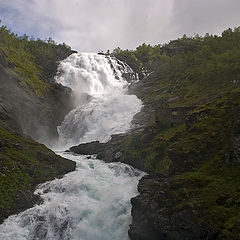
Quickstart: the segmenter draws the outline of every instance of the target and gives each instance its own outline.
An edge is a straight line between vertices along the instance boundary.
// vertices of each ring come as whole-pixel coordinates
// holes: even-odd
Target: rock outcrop
[[[184,239],[195,240],[206,239],[202,230],[191,209],[182,209],[178,210],[174,208],[177,204],[177,200],[173,194],[169,193],[168,188],[171,186],[169,177],[162,175],[149,175],[143,177],[140,181],[138,187],[139,195],[131,200],[132,208],[132,214],[133,220],[129,230],[129,235],[131,239],[140,240],[155,240],[159,239],[164,240],[186,240]]]

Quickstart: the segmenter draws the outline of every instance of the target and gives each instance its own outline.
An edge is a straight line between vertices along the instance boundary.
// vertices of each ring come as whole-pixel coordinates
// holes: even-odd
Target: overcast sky
[[[25,34],[43,39],[50,37],[60,43],[65,42],[73,48],[79,51],[90,52],[94,52],[101,50],[113,49],[117,47],[124,49],[134,49],[143,42],[153,44],[165,43],[176,38],[180,37],[184,34],[191,36],[197,33],[201,35],[205,35],[205,33],[219,34],[224,30],[230,27],[240,26],[240,0],[0,0],[0,16],[1,22],[17,34]]]

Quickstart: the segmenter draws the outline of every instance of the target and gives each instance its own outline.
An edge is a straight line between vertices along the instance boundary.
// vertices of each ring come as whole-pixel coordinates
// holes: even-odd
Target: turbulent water
[[[65,175],[62,179],[58,179],[40,185],[35,192],[43,198],[43,203],[17,215],[10,216],[0,227],[0,239],[9,240],[71,240],[128,240],[128,227],[131,221],[131,208],[130,199],[137,194],[137,184],[143,173],[123,163],[111,163],[107,164],[91,156],[75,155],[58,151],[60,155],[76,162],[76,171]],[[60,64],[56,81],[71,88],[74,94],[76,108],[67,115],[58,130],[61,137],[57,148],[67,148],[71,145],[96,140],[103,142],[109,140],[112,134],[123,133],[131,127],[131,121],[133,117],[141,108],[141,101],[136,97],[127,93],[128,82],[121,77],[124,72],[130,74],[131,81],[137,80],[130,67],[116,59],[97,54],[79,53],[70,56]]]

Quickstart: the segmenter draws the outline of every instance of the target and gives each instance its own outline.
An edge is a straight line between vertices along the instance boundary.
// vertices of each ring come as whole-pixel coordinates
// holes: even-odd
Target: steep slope
[[[32,139],[43,142],[50,145],[59,137],[56,128],[61,122],[66,114],[72,109],[71,96],[71,90],[59,84],[54,83],[53,79],[56,74],[58,62],[70,55],[73,51],[65,45],[57,45],[51,41],[46,42],[39,40],[28,40],[28,36],[18,37],[4,27],[0,27],[0,223],[8,216],[31,207],[40,201],[39,197],[32,194],[37,184],[59,177],[66,173],[75,169],[75,163],[60,157],[43,145],[32,140]]]
[[[104,144],[96,142],[77,146],[69,149],[77,153],[97,153],[98,157],[106,161],[122,161],[151,174],[142,179],[139,184],[140,195],[132,199],[132,212],[133,220],[129,233],[132,240],[176,239],[239,239],[240,227],[239,189],[240,181],[239,175],[240,169],[239,154],[240,150],[239,135],[240,103],[240,93],[239,88],[233,88],[233,80],[240,80],[240,66],[239,62],[240,50],[240,28],[225,30],[220,37],[207,34],[205,37],[181,38],[162,46],[158,45],[153,47],[143,44],[134,51],[116,49],[113,54],[120,59],[127,62],[142,77],[141,81],[131,87],[130,91],[138,96],[144,103],[144,109],[134,118],[135,129],[126,134],[114,137],[109,142]]]

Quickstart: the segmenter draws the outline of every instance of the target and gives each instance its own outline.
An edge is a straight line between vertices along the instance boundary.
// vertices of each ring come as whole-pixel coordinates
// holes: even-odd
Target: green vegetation
[[[200,104],[213,98],[223,92],[231,90],[232,86],[231,80],[240,80],[240,27],[233,29],[229,29],[223,32],[221,36],[212,35],[206,34],[205,37],[195,36],[188,39],[185,35],[181,38],[164,45],[157,45],[153,47],[144,43],[135,50],[127,50],[123,51],[119,48],[115,49],[112,54],[121,60],[127,62],[137,73],[145,72],[149,73],[153,72],[154,81],[151,86],[147,94],[142,97],[158,101],[160,99],[175,96],[181,96],[180,100],[175,102],[175,106],[187,106],[195,104]]]
[[[26,140],[20,135],[12,132],[2,127],[0,127],[0,183],[0,222],[7,212],[13,213],[16,208],[18,211],[18,206],[25,192],[29,190],[33,191],[37,184],[50,180],[65,173],[74,169],[75,164],[54,154],[51,150],[49,150],[43,145],[30,140]]]
[[[240,126],[239,122],[240,104],[240,88],[233,89],[233,79],[240,80],[240,28],[225,30],[221,36],[212,36],[208,34],[204,37],[195,36],[191,38],[184,37],[162,46],[158,45],[153,47],[145,44],[141,45],[134,51],[115,49],[112,54],[131,65],[138,72],[144,71],[148,73],[154,72],[147,78],[143,79],[147,91],[142,90],[138,95],[145,103],[155,109],[155,114],[160,115],[160,122],[150,121],[144,131],[132,134],[123,139],[121,148],[124,153],[124,161],[131,162],[150,173],[170,174],[171,178],[170,186],[164,190],[176,200],[177,204],[172,206],[170,211],[176,211],[184,209],[191,209],[208,237],[212,239],[240,239],[240,171],[239,140]],[[190,112],[174,125],[166,124],[172,120],[168,116],[171,111],[180,111],[185,107],[194,107]]]
[[[63,54],[69,55],[72,49],[65,44],[56,44],[50,37],[47,41],[43,41],[39,39],[36,40],[25,35],[21,36],[16,35],[6,28],[6,26],[0,26],[0,56],[3,55],[8,65],[15,73],[19,75],[22,82],[25,87],[29,90],[40,96],[42,95],[50,88],[49,79],[52,78],[55,73],[51,73],[52,65],[58,64],[54,62],[61,60],[58,58]]]
[[[198,218],[203,228],[207,231],[218,237],[215,239],[239,239],[240,213],[240,188],[239,190],[240,178],[239,176],[240,166],[226,166],[221,156],[217,156],[206,160],[202,166],[198,170],[180,175],[174,178],[171,183],[171,187],[169,191],[177,200],[178,204],[174,206],[172,210],[177,210],[185,208],[190,208]]]

